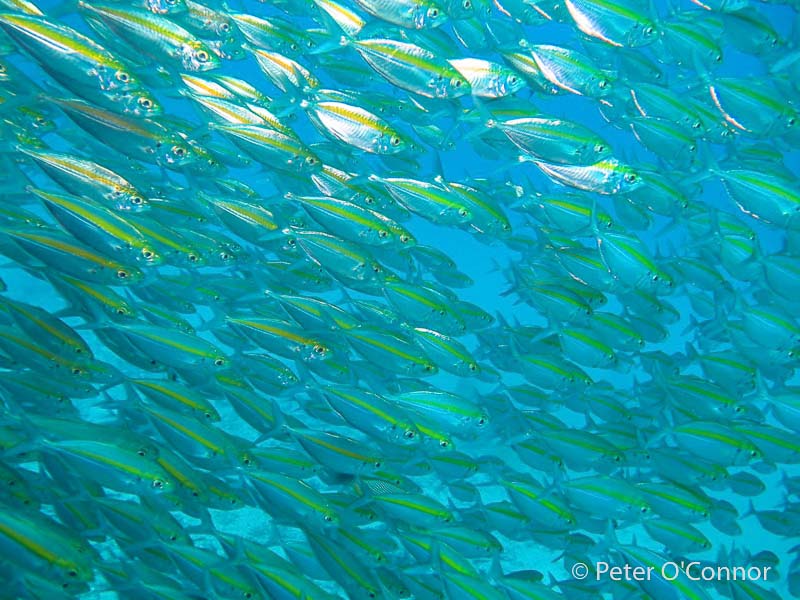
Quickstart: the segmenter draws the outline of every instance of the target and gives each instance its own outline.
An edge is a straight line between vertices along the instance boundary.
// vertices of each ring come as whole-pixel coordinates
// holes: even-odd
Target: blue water
[[[455,524],[493,535],[503,547],[494,557],[466,558],[477,584],[488,581],[501,599],[522,597],[506,590],[503,575],[538,570],[544,585],[565,598],[681,598],[689,596],[668,586],[659,589],[592,575],[584,582],[575,579],[573,552],[568,552],[568,535],[586,534],[595,546],[584,554],[590,565],[606,560],[621,566],[635,561],[622,557],[620,545],[645,548],[666,561],[685,557],[712,565],[748,566],[748,558],[768,550],[780,560],[769,579],[754,591],[722,583],[697,584],[709,598],[787,598],[797,593],[798,500],[785,481],[800,475],[796,445],[787,460],[775,460],[762,447],[763,459],[746,465],[719,464],[731,475],[744,472],[758,476],[766,488],[751,498],[724,485],[707,486],[687,479],[685,487],[704,491],[715,503],[727,501],[738,511],[737,536],[721,531],[709,518],[692,523],[711,543],[710,549],[685,553],[674,551],[648,534],[642,523],[657,516],[622,514],[611,520],[570,506],[564,489],[568,481],[588,475],[607,475],[611,481],[666,481],[637,452],[658,447],[677,456],[693,458],[671,436],[671,428],[687,421],[651,384],[662,384],[647,357],[665,355],[663,375],[706,377],[699,362],[687,355],[687,344],[737,353],[740,347],[708,332],[724,330],[755,302],[779,307],[795,330],[799,303],[777,293],[759,266],[765,256],[796,254],[798,235],[795,222],[780,225],[744,213],[727,193],[711,164],[758,142],[779,154],[796,196],[800,164],[797,135],[760,135],[735,130],[726,146],[699,139],[700,151],[690,166],[678,167],[647,150],[635,138],[625,118],[605,119],[599,99],[564,92],[550,96],[532,90],[532,84],[503,100],[473,98],[425,99],[374,74],[357,87],[339,81],[321,62],[328,53],[369,69],[354,50],[338,46],[339,33],[320,34],[331,45],[316,51],[290,53],[320,80],[321,88],[359,92],[363,108],[380,114],[414,145],[398,157],[381,157],[353,149],[320,133],[298,104],[301,97],[313,98],[314,89],[285,93],[268,81],[247,49],[240,60],[223,59],[220,69],[208,73],[238,76],[274,99],[282,119],[323,161],[360,176],[403,177],[433,182],[438,175],[448,182],[475,184],[511,223],[511,236],[477,233],[410,212],[401,222],[420,245],[438,249],[475,283],[450,291],[496,318],[490,327],[465,330],[458,338],[484,369],[484,377],[460,377],[441,370],[423,380],[384,372],[382,380],[347,341],[347,332],[326,330],[339,359],[349,366],[347,382],[324,379],[301,361],[270,353],[301,378],[280,394],[258,395],[308,430],[352,437],[366,447],[377,447],[388,471],[407,476],[420,493],[452,510]],[[576,283],[546,246],[545,234],[569,237],[512,201],[512,185],[523,198],[577,194],[613,216],[615,231],[638,238],[660,267],[699,256],[729,284],[731,302],[714,314],[697,314],[689,296],[699,289],[676,275],[671,293],[648,296],[670,306],[676,315],[662,341],[649,341],[636,351],[619,350],[621,366],[575,365],[556,345],[532,344],[518,353],[548,352],[579,367],[593,382],[587,387],[539,387],[545,399],[537,409],[515,400],[510,388],[538,384],[512,359],[505,322],[522,335],[527,327],[552,329],[588,326],[591,313],[570,323],[547,315],[526,301],[506,275],[512,266],[533,266],[538,279],[557,273],[556,283],[566,288]],[[752,230],[759,250],[744,266],[757,266],[755,276],[725,269],[717,250],[700,255],[709,240],[691,233],[688,211],[661,215],[641,208],[638,222],[619,210],[623,195],[593,194],[554,181],[531,162],[518,162],[520,152],[507,142],[494,152],[476,141],[485,134],[476,110],[516,110],[512,115],[542,115],[578,122],[605,139],[620,163],[699,183],[688,199],[690,208],[711,208]],[[93,548],[93,579],[74,598],[244,597],[221,585],[205,563],[198,570],[207,576],[191,578],[192,571],[174,557],[168,543],[153,536],[138,546],[101,518],[99,534],[66,521],[56,505],[75,494],[88,515],[96,515],[92,502],[99,494],[122,501],[143,502],[136,488],[101,488],[81,470],[70,488],[39,458],[3,448],[2,462],[22,471],[36,500],[35,509],[14,504],[4,489],[0,509],[23,519],[37,511]],[[59,278],[59,264],[44,264],[5,250],[0,273],[7,298],[43,308],[73,327],[91,348],[96,359],[116,368],[122,376],[110,386],[92,382],[96,393],[56,415],[74,422],[103,423],[170,449],[171,443],[147,418],[130,417],[137,397],[123,379],[144,378],[183,382],[216,407],[222,419],[210,427],[245,439],[248,444],[274,444],[308,459],[294,432],[258,430],[240,417],[202,364],[193,373],[160,364],[150,371],[126,360],[125,354],[104,345],[99,331],[116,323],[76,309],[44,276]],[[415,455],[383,440],[376,440],[315,405],[319,388],[347,383],[391,398],[400,391],[430,386],[463,396],[488,413],[490,425],[473,436],[454,435],[456,449],[478,464],[478,472],[465,480],[413,470],[410,463],[432,464],[438,452],[423,444]],[[267,547],[290,561],[307,583],[342,598],[368,597],[365,586],[329,569],[314,553],[300,561],[289,539],[305,547],[304,527],[338,545],[342,537],[254,494],[249,472],[243,467],[226,465],[217,474],[241,496],[242,506],[232,510],[209,509],[210,521],[199,521],[187,513],[172,509],[193,545],[217,554],[219,562],[235,570],[257,596],[273,597],[249,566],[224,554],[219,539],[229,534]],[[303,479],[315,491],[344,502],[340,527],[375,538],[387,547],[388,564],[372,562],[367,554],[345,554],[371,582],[388,570],[402,583],[392,588],[384,578],[377,596],[468,599],[468,593],[449,581],[453,572],[438,559],[421,560],[400,541],[411,530],[431,535],[425,522],[391,516],[362,487],[367,470],[352,477],[325,465]],[[43,89],[23,101],[52,119],[53,128],[43,133],[29,127],[30,136],[49,150],[92,159],[132,180],[149,198],[163,197],[176,206],[190,206],[198,191],[220,195],[213,172],[188,173],[144,163],[105,149],[90,138],[46,97],[72,98],[32,57],[2,37],[0,58]],[[563,467],[554,473],[527,464],[511,447],[522,439],[512,426],[527,414],[560,418],[566,428],[596,432],[618,424],[630,430],[647,421],[657,429],[641,427],[637,447],[622,449],[620,467],[607,471]],[[748,3],[780,35],[779,49],[773,53],[745,54],[726,33],[711,37],[722,48],[724,59],[709,75],[672,64],[668,52],[657,56],[650,46],[631,49],[659,59],[665,85],[681,92],[702,88],[705,77],[746,79],[753,87],[784,77],[770,70],[782,58],[798,51],[797,8],[791,5]],[[259,295],[266,282],[259,259],[304,258],[273,245],[263,247],[236,237],[204,207],[210,219],[187,229],[237,240],[242,256],[230,265],[141,267],[146,272],[142,283],[112,287],[135,305],[176,312],[136,293],[171,275],[190,275],[193,286],[222,276],[245,277]],[[135,70],[164,108],[153,121],[233,156],[245,154],[209,124],[210,118],[185,96],[176,63],[144,57]],[[558,498],[579,516],[567,530],[558,530],[546,545],[534,533],[537,524],[527,521],[531,534],[494,527],[475,518],[483,505],[511,499],[506,481],[532,476],[543,488],[541,499]],[[1,130],[5,176],[0,175],[4,207],[20,206],[55,227],[56,222],[43,203],[25,192],[27,185],[62,194],[64,192],[16,146],[29,144],[7,125]],[[223,317],[248,314],[235,292],[217,302],[197,303],[196,312],[179,314],[196,330],[194,335],[215,345],[228,357],[235,374],[241,353],[256,350],[243,339],[237,348]],[[251,186],[258,195],[249,201],[283,212],[282,195],[320,195],[306,174],[296,178],[254,161],[245,167],[228,166],[224,176]],[[536,44],[557,45],[595,56],[589,50],[614,52],[580,33],[564,11],[564,22],[516,25],[495,6],[487,17],[474,17],[483,28],[495,23]],[[741,352],[770,392],[754,389],[755,381],[737,391],[735,401],[756,408],[754,419],[797,437],[770,409],[770,395],[797,391],[796,356],[788,357],[778,377]],[[0,545],[0,569],[9,578],[0,598],[49,597],[27,575],[43,568],[5,537]],[[458,54],[446,58],[473,57],[504,63],[501,49],[458,45],[450,22],[425,39],[373,18],[362,36],[407,39],[436,49],[436,35],[445,38]],[[246,13],[291,22],[299,31],[331,25],[311,18],[313,4],[244,2],[208,3],[219,12]],[[387,98],[442,110],[433,122],[449,137],[452,147],[441,149],[428,144]],[[327,289],[291,291],[302,296],[317,297],[359,315],[351,299],[368,299],[392,307],[379,288],[362,294],[347,280],[335,278]],[[90,28],[75,7],[59,2],[37,4],[50,21],[70,26],[132,62],[111,39]],[[626,399],[630,420],[616,423],[586,409],[583,400],[608,384]],[[0,423],[6,429],[27,413],[48,416],[50,408],[17,396],[0,382]],[[3,374],[35,374],[56,383],[70,377],[46,364],[15,356],[4,342]],[[657,2],[640,10],[649,11],[658,24],[680,15],[709,15],[692,3]],[[786,536],[767,530],[754,515],[745,516],[751,504],[759,511],[786,511]],[[605,304],[593,308],[627,317],[624,284],[603,292]],[[788,113],[797,111],[798,87],[791,70],[782,84]],[[322,229],[290,202],[287,227]],[[151,568],[168,577],[173,596],[143,591],[153,584]],[[398,275],[413,284],[435,283],[429,268]],[[3,247],[14,246],[12,232],[22,226],[11,218],[3,224]],[[376,513],[370,525],[355,517],[357,509],[368,506]],[[60,567],[47,561],[43,574],[59,582]],[[126,587],[101,568],[113,566],[125,573]],[[574,236],[589,249],[595,234],[590,229]],[[396,332],[438,325],[409,320]],[[522,436],[538,442],[543,432],[532,424]],[[40,449],[41,438],[29,433],[23,448]],[[388,256],[362,243],[378,262],[393,264]],[[418,576],[432,583],[434,591],[412,587]],[[169,512],[168,503],[147,501],[152,511]],[[762,163],[755,169],[783,173],[778,165]],[[215,472],[201,461],[188,460],[201,472]],[[725,427],[734,424],[724,413],[715,420]],[[159,67],[172,75],[171,83],[157,76]],[[13,319],[3,319],[3,327],[17,327]],[[163,554],[146,553],[149,544]]]

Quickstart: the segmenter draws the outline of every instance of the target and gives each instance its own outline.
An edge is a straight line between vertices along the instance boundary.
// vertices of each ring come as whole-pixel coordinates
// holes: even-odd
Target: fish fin
[[[739,518],[743,519],[750,516],[757,516],[758,513],[755,507],[752,499],[748,499],[748,507],[746,512]]]

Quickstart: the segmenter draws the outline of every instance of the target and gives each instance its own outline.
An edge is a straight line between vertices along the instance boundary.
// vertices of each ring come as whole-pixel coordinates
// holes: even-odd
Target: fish
[[[111,109],[141,117],[160,115],[162,109],[153,95],[134,75],[131,68],[102,46],[72,28],[48,21],[42,16],[30,16],[14,14],[0,15],[0,27],[35,59],[40,66],[62,85],[77,95]]]
[[[355,39],[352,44],[368,65],[380,75],[398,87],[428,98],[457,98],[471,92],[469,82],[451,65],[426,48],[411,43],[388,39]]]
[[[47,151],[39,151],[29,148],[20,148],[21,152],[30,157],[55,181],[68,192],[80,196],[86,196],[120,212],[130,211],[137,212],[147,210],[150,206],[146,196],[121,175],[99,164],[74,155]]]
[[[237,3],[197,0],[0,0],[0,292],[0,596],[18,598],[498,598],[789,598],[800,588],[794,541],[800,494],[798,371],[800,365],[797,81],[800,74],[793,3],[694,0],[677,9],[660,0],[283,0]]]
[[[10,230],[5,233],[12,238],[31,255],[46,264],[59,263],[59,269],[68,274],[90,282],[105,284],[127,284],[143,279],[143,272],[135,265],[116,261],[92,250],[56,231],[49,232],[33,230]]]
[[[403,151],[407,143],[391,126],[378,116],[359,106],[350,105],[343,102],[322,100],[311,102],[301,102],[301,108],[306,109],[312,120],[322,132],[366,152],[381,154],[392,154]]]
[[[526,117],[491,123],[491,127],[497,127],[518,147],[525,152],[526,157],[534,157],[544,162],[577,165],[589,165],[610,157],[612,152],[609,144],[592,132],[579,124],[564,120],[542,116],[540,117]]]
[[[77,6],[87,14],[100,20],[112,32],[131,45],[139,47],[146,47],[145,53],[157,58],[163,57],[177,62],[185,69],[191,71],[205,71],[219,68],[220,61],[206,43],[194,37],[191,33],[165,16],[140,8],[124,8],[113,5],[89,4],[80,0]]]

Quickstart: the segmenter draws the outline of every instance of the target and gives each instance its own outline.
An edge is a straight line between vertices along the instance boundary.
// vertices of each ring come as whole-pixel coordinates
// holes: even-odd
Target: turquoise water
[[[796,551],[798,532],[798,299],[800,295],[796,5],[765,3],[493,3],[153,2],[19,4],[0,0],[0,160],[2,164],[0,339],[0,598],[784,598],[800,596]]]

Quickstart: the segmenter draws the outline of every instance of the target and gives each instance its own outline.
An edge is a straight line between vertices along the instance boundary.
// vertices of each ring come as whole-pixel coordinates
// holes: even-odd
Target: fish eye
[[[212,414],[209,412],[205,412],[204,414],[204,418],[209,419],[209,420],[212,419]]]
[[[453,83],[454,87],[459,88],[457,87],[461,87],[462,83],[463,82],[459,79],[455,79]]]
[[[146,109],[151,109],[153,106],[153,101],[148,98],[144,97],[140,97],[138,101],[139,105]]]
[[[121,307],[116,309],[116,314],[121,316],[124,315],[128,314],[128,311],[124,308]]]
[[[217,366],[222,366],[225,364],[225,360],[222,358],[218,358],[214,361],[214,365]]]
[[[78,375],[82,374],[82,369],[78,367],[74,367],[71,369],[71,373],[74,375]]]
[[[77,571],[73,570],[71,570],[66,574],[70,577],[77,577],[78,575]]]
[[[198,260],[198,259],[197,255],[193,254],[194,253],[188,255],[188,258],[190,262],[197,262]]]
[[[318,162],[316,158],[312,156],[307,156],[305,160],[306,164],[310,165],[314,165]]]
[[[228,32],[230,29],[230,27],[228,23],[224,22],[220,24],[220,30],[224,32]]]
[[[164,482],[158,479],[154,479],[152,483],[152,487],[158,489],[163,489],[164,486]]]
[[[381,468],[382,464],[380,461],[378,461],[374,463],[374,467],[377,468]]]
[[[385,239],[389,235],[387,230],[380,230],[378,233],[378,237]]]
[[[649,507],[645,506],[643,506],[640,508],[640,512],[643,514],[645,514],[649,512]]]
[[[486,424],[487,420],[486,417],[481,417],[478,421],[478,425],[481,426],[485,424]]]
[[[427,13],[430,18],[437,18],[439,15],[439,10],[434,7],[429,9]]]
[[[185,156],[187,152],[186,148],[185,148],[181,146],[173,146],[171,150],[174,155],[180,158],[181,158]]]
[[[137,205],[143,204],[144,200],[142,197],[138,196],[132,196],[130,200],[132,204]]]
[[[653,34],[655,30],[653,26],[647,26],[643,31],[644,35],[647,36],[651,35]]]
[[[445,448],[449,447],[449,441],[445,440],[441,440],[439,441],[439,445],[441,448]]]
[[[458,212],[459,216],[464,217],[465,217],[469,216],[469,212],[467,209],[463,208],[462,208],[458,210]]]
[[[634,183],[636,182],[638,178],[637,178],[636,174],[632,173],[629,173],[625,174],[624,178],[627,183]]]
[[[196,57],[199,62],[207,62],[209,59],[209,55],[205,50],[201,50],[196,53]]]
[[[478,367],[476,363],[469,363],[468,368],[468,369],[473,372],[477,371]]]
[[[718,63],[722,62],[723,57],[722,56],[721,54],[717,54],[714,58],[714,61]]]
[[[517,83],[518,79],[515,75],[511,75],[510,77],[509,75],[508,82],[513,85]]]
[[[128,277],[128,275],[127,271],[121,269],[117,271],[117,277],[121,279],[124,279]]]
[[[153,252],[147,249],[143,249],[142,252],[142,256],[147,260],[149,260],[153,258],[154,254]]]
[[[416,437],[416,435],[414,431],[410,430],[406,430],[403,435],[404,438],[408,439],[412,439]]]
[[[325,351],[325,347],[319,344],[318,344],[313,347],[313,349],[314,353],[322,355]]]
[[[331,515],[327,514],[324,515],[324,520],[327,522],[331,522],[333,521],[333,517]]]
[[[372,268],[373,272],[378,273],[382,272],[382,269],[380,265],[376,263],[372,265]]]
[[[462,2],[462,7],[467,10],[472,8],[472,4],[471,0],[464,0],[463,4]]]
[[[130,75],[127,73],[123,71],[118,71],[116,74],[116,79],[122,83],[126,83],[130,81]]]
[[[390,140],[391,145],[396,147],[400,145],[401,141],[401,139],[397,136],[392,136]]]

